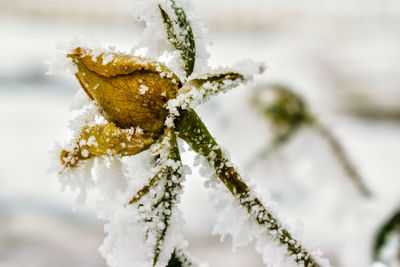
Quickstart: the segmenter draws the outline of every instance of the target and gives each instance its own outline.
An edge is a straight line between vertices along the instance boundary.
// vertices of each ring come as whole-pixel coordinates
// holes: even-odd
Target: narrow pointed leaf
[[[174,13],[171,17],[164,8],[160,4],[159,7],[164,24],[166,28],[167,35],[170,42],[180,53],[183,60],[185,64],[184,68],[186,73],[186,77],[190,76],[194,69],[196,52],[194,36],[193,33],[192,28],[186,14],[182,8],[177,6],[174,0],[170,0],[170,5]]]
[[[168,263],[167,267],[190,267],[194,266],[192,262],[190,260],[184,253],[182,250],[175,249]]]
[[[375,261],[381,262],[389,264],[392,263],[397,262],[397,265],[400,264],[400,210],[398,210],[389,220],[384,223],[378,231],[375,238],[373,248],[373,256]],[[391,238],[397,239],[397,248],[396,246],[397,253],[392,257],[394,258],[390,259],[389,260],[393,262],[386,262],[388,259],[382,259],[382,253],[388,245]]]
[[[207,76],[193,79],[187,82],[178,92],[178,98],[180,97],[185,99],[186,103],[193,102],[197,105],[206,101],[211,97],[217,95],[242,84],[248,79],[245,76],[239,73],[231,72],[226,72],[224,73],[211,74]]]

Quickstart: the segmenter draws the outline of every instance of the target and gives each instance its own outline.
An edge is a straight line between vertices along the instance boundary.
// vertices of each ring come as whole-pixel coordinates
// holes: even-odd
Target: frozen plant
[[[396,210],[390,218],[381,225],[376,234],[373,247],[373,256],[374,260],[377,264],[380,263],[384,266],[396,267],[400,266],[400,210]]]
[[[247,236],[238,243],[256,242],[256,250],[263,254],[264,263],[277,267],[279,263],[300,266],[329,266],[328,261],[320,257],[320,252],[307,249],[290,231],[270,208],[266,206],[238,172],[226,153],[215,140],[194,110],[195,106],[215,95],[252,80],[252,75],[263,72],[264,65],[246,62],[235,68],[223,68],[200,73],[201,67],[196,64],[205,58],[197,54],[204,49],[198,36],[203,33],[200,24],[189,16],[187,2],[170,0],[153,1],[137,1],[136,12],[144,12],[137,17],[145,20],[149,31],[164,31],[168,42],[158,41],[166,46],[163,52],[154,40],[154,35],[149,34],[148,53],[152,55],[164,55],[168,52],[172,59],[169,67],[157,60],[101,48],[100,46],[86,47],[80,43],[73,43],[64,53],[82,88],[90,100],[84,107],[84,112],[73,124],[75,133],[71,142],[62,148],[59,154],[60,168],[59,172],[62,182],[80,191],[84,199],[86,190],[96,186],[103,194],[103,201],[99,202],[99,216],[107,221],[105,229],[108,234],[100,250],[110,266],[188,266],[195,265],[183,251],[186,244],[180,231],[182,223],[181,213],[178,207],[185,175],[188,171],[181,161],[177,138],[182,139],[196,152],[210,169],[211,179],[208,184],[216,191],[217,205],[221,206],[223,216],[220,221],[236,222],[239,228],[232,228],[232,223],[224,225],[219,224],[216,230],[223,234],[238,232]],[[150,150],[152,158],[150,171],[142,180],[139,176],[131,179],[121,158],[143,153]],[[239,216],[228,217],[232,210]]]
[[[314,130],[328,142],[334,155],[337,159],[344,171],[357,187],[360,193],[365,196],[370,196],[371,192],[365,184],[357,169],[348,156],[341,144],[328,127],[321,122],[309,109],[306,103],[301,97],[288,87],[280,84],[273,84],[255,89],[252,99],[252,104],[259,113],[266,117],[273,127],[274,132],[274,136],[270,145],[264,149],[250,162],[250,168],[258,161],[264,159],[284,145],[303,127],[309,127]]]

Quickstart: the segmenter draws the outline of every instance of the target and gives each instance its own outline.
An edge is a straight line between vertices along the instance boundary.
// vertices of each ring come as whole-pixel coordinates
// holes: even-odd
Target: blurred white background
[[[214,136],[230,152],[233,160],[262,194],[271,196],[283,217],[293,224],[301,223],[305,240],[310,246],[320,247],[336,267],[370,266],[372,239],[378,227],[400,204],[400,167],[398,163],[400,148],[400,2],[395,0],[323,0],[275,1],[265,0],[196,0],[194,5],[208,28],[212,40],[210,66],[227,66],[246,58],[266,62],[269,68],[263,76],[256,79],[257,86],[277,82],[288,84],[305,98],[313,111],[334,133],[343,144],[373,193],[371,200],[361,197],[341,169],[324,141],[311,131],[303,130],[283,149],[251,170],[244,168],[254,155],[270,141],[271,136],[267,121],[258,115],[250,104],[251,88],[241,87],[198,108],[199,113]],[[0,0],[0,267],[92,266],[106,266],[97,249],[104,237],[101,221],[97,219],[92,201],[73,212],[74,192],[61,192],[55,173],[46,173],[50,166],[48,152],[55,140],[61,140],[66,136],[70,102],[80,86],[71,75],[46,76],[47,66],[43,63],[50,60],[55,51],[55,43],[85,33],[91,34],[105,46],[112,45],[129,51],[141,36],[142,25],[136,23],[125,11],[123,1],[93,0]],[[229,238],[221,244],[218,237],[211,235],[215,217],[207,203],[208,193],[203,187],[204,179],[195,171],[188,179],[182,205],[186,220],[185,232],[191,253],[211,266],[263,266],[260,257],[254,253],[251,247],[232,252]],[[193,154],[187,153],[185,159],[191,165]]]

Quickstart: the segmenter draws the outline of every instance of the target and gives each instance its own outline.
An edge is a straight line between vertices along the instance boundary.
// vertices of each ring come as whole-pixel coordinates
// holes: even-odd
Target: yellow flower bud
[[[165,106],[168,100],[176,97],[177,91],[180,86],[179,78],[170,70],[165,66],[158,62],[144,58],[113,52],[105,52],[98,55],[93,55],[93,51],[89,49],[77,48],[73,53],[68,55],[78,67],[76,76],[87,95],[97,103],[106,119],[112,122],[117,126],[121,128],[125,128],[138,127],[142,129],[145,135],[161,135],[164,127],[164,122],[169,113]]]
[[[69,151],[65,150],[62,151],[60,157],[63,167],[75,167],[82,160],[88,159],[99,156],[106,155],[113,156],[117,155],[122,156],[127,156],[136,154],[148,148],[151,144],[155,142],[153,138],[146,136],[140,131],[133,128],[125,129],[118,128],[114,123],[109,123],[105,125],[85,126],[82,130],[78,139]]]
[[[97,104],[104,117],[111,122],[105,125],[84,126],[78,138],[70,148],[61,152],[60,159],[64,167],[75,167],[82,160],[104,155],[117,156],[126,156],[136,154],[146,149],[160,137],[163,132],[164,124],[169,112],[166,106],[168,100],[176,97],[178,90],[181,86],[179,78],[165,66],[158,62],[144,58],[113,52],[104,52],[96,56],[91,49],[77,48],[69,56],[77,66],[76,76],[86,94]]]

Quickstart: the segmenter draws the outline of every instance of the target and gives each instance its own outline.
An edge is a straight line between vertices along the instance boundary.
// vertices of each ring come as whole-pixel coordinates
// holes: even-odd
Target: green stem
[[[347,155],[343,147],[338,140],[328,128],[322,124],[316,121],[315,123],[311,124],[322,137],[327,141],[336,157],[349,178],[351,179],[358,189],[364,196],[369,197],[372,195],[370,191],[364,182],[357,169]]]
[[[292,237],[288,230],[284,228],[278,218],[265,208],[260,199],[256,197],[248,186],[241,177],[220,147],[208,131],[206,127],[195,112],[195,110],[180,110],[181,115],[176,122],[176,129],[178,132],[178,136],[187,142],[193,150],[205,157],[210,165],[214,168],[216,173],[219,178],[229,190],[233,196],[237,198],[242,206],[246,209],[251,219],[253,220],[266,230],[266,234],[268,234],[275,238],[280,244],[287,249],[288,255],[295,255],[294,260],[298,263],[308,267],[316,267],[321,266],[306,248],[298,241]]]

